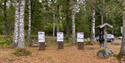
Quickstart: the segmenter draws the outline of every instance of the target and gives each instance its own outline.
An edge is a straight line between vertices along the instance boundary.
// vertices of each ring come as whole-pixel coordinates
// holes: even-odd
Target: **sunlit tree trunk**
[[[72,16],[72,39],[73,45],[75,45],[76,39],[75,35],[76,37],[75,32],[75,13],[73,13]]]
[[[14,40],[13,46],[16,47],[17,47],[19,36],[19,21],[20,15],[19,17],[20,13],[20,11],[19,4],[20,6],[19,1],[16,2],[15,17],[15,22],[14,29],[14,33],[13,42]]]
[[[123,5],[124,5],[123,16],[123,34],[122,32],[123,36],[123,37],[121,45],[120,54],[125,56],[125,0],[124,0]]]
[[[31,40],[31,0],[29,0],[28,4],[29,3],[28,7],[29,9],[29,19],[28,22],[29,20],[28,25],[28,45],[31,46],[32,45]]]
[[[92,19],[92,23],[91,21],[92,24],[91,33],[91,42],[94,42],[95,40],[95,12],[96,14],[95,7],[95,0],[94,1],[93,5],[94,3],[93,8]]]
[[[20,0],[20,13],[19,26],[19,37],[18,48],[24,48],[24,17],[25,5],[25,0]]]

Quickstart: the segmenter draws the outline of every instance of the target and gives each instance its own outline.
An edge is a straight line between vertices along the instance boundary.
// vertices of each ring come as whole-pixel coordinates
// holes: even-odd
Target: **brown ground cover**
[[[60,50],[59,50],[55,47],[46,47],[48,48],[44,51],[39,51],[37,47],[31,48],[27,48],[28,51],[29,49],[32,53],[32,55],[31,56],[27,56],[17,57],[11,53],[15,52],[14,51],[14,49],[6,48],[0,48],[0,63],[118,63],[117,59],[115,57],[111,57],[108,59],[102,59],[96,56],[96,54],[98,51],[100,49],[98,44],[94,45],[88,45],[84,47],[84,50],[79,50],[78,51],[77,46],[73,46],[65,47],[64,49]],[[108,44],[108,48],[109,48],[115,53],[113,54],[117,54],[118,53],[120,49],[120,45],[114,44],[115,45]]]

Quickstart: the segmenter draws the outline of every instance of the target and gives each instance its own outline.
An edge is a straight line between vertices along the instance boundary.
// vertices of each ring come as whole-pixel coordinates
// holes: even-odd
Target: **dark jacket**
[[[104,42],[104,34],[99,34],[99,42]]]

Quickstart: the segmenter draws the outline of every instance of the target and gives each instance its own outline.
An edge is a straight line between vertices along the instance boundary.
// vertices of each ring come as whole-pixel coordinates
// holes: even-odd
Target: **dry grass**
[[[14,49],[10,49],[4,48],[6,49],[0,49],[0,63],[118,63],[117,59],[115,57],[111,57],[108,59],[102,59],[97,57],[96,54],[100,48],[99,49],[99,45],[95,44],[97,45],[91,45],[91,46],[89,45],[85,46],[84,50],[78,50],[77,47],[73,46],[69,46],[64,48],[65,49],[59,50],[55,47],[46,47],[48,48],[44,51],[39,51],[38,48],[26,48],[32,52],[32,55],[31,56],[27,56],[17,57],[12,54],[14,51]],[[119,51],[120,47],[120,45],[114,45],[108,44],[108,46],[116,55]]]

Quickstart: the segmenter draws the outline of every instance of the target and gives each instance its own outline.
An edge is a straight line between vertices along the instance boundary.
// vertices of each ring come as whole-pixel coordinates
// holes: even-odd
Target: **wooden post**
[[[78,48],[79,50],[83,50],[84,48],[84,43],[82,42],[78,42]]]
[[[45,32],[38,32],[38,38],[39,46],[39,50],[45,50]]]
[[[57,32],[57,37],[58,49],[64,49],[64,39],[63,32]]]
[[[77,35],[78,49],[83,50],[84,48],[84,36],[83,32],[78,32]]]
[[[107,48],[107,27],[105,25],[104,32],[104,40],[105,38],[104,44],[104,48]]]
[[[62,42],[58,42],[58,49],[64,49],[64,43]]]
[[[40,42],[39,45],[39,50],[45,50],[45,42]]]

